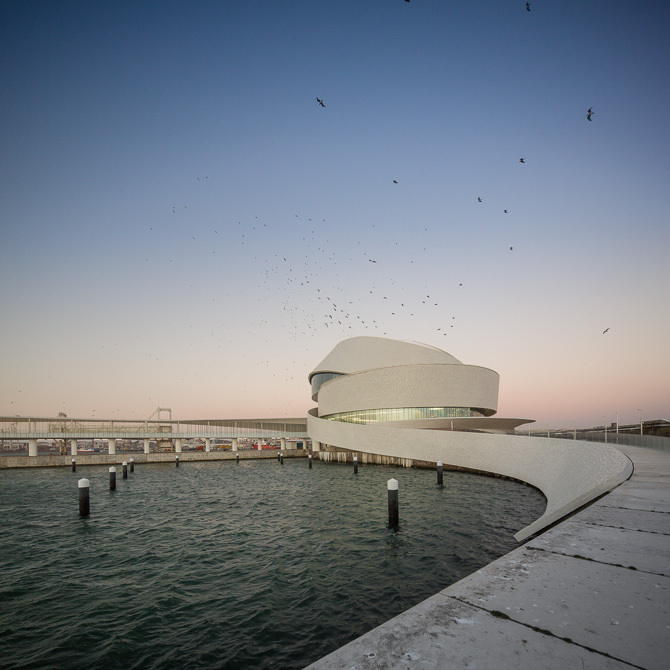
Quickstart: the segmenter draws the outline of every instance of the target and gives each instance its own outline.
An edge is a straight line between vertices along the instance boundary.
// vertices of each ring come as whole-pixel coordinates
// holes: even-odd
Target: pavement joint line
[[[669,577],[670,575],[651,571],[638,568],[632,565],[628,566],[622,564],[603,561],[578,554],[570,554],[559,551],[537,547],[527,547],[526,548],[533,551],[539,551],[564,557],[577,559],[599,564],[638,572],[642,574],[646,574],[663,577]]]
[[[619,658],[610,654],[577,642],[571,638],[563,637],[554,633],[550,630],[528,624],[517,620],[505,613],[498,610],[492,610],[485,607],[452,595],[444,594],[447,597],[460,602],[466,605],[483,611],[496,618],[509,620],[511,622],[525,627],[533,631],[565,642],[581,648],[585,650],[617,661],[621,663],[640,670],[646,670],[643,666],[639,666]]]
[[[609,509],[618,509],[630,511],[643,512],[653,514],[670,514],[670,511],[660,510],[650,510],[642,509],[638,507],[629,507],[618,505],[619,506],[611,505],[605,505],[603,504],[599,506]]]
[[[618,526],[607,524],[592,522],[585,522],[586,525],[597,527],[617,529],[633,532],[653,534],[657,535],[666,536],[670,535],[670,533],[666,533],[658,531],[639,529],[628,528],[624,526]]]

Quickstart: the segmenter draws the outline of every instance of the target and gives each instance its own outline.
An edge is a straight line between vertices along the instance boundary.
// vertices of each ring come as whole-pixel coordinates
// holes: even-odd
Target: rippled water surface
[[[124,481],[119,466],[117,492],[108,491],[108,466],[79,467],[77,474],[63,468],[0,471],[1,522],[0,527],[0,658],[5,668],[162,668],[301,668],[516,547],[512,534],[542,514],[545,498],[527,486],[499,479],[445,471],[443,488],[438,488],[434,471],[361,465],[357,476],[350,465],[315,463],[310,471],[306,459],[287,459],[282,467],[277,461],[253,461],[139,465]],[[400,529],[388,529],[386,481],[393,476],[400,481]],[[91,480],[91,516],[85,519],[78,517],[78,478]]]

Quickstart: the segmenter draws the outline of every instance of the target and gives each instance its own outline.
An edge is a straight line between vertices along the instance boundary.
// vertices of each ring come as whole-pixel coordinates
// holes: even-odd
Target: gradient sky
[[[370,0],[220,0],[216,2],[40,2],[3,0],[0,5],[2,71],[0,217],[0,415],[147,418],[157,406],[172,407],[174,418],[301,416],[313,405],[306,377],[337,342],[350,336],[373,335],[423,342],[446,350],[464,363],[487,366],[501,374],[499,416],[536,418],[538,427],[590,426],[616,420],[670,418],[669,201],[670,5],[664,0],[533,1],[529,13],[522,1]]]

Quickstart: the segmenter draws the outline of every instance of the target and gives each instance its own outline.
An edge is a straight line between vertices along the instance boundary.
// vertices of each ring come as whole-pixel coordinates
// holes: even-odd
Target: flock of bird
[[[444,314],[444,308],[428,292],[418,297],[398,284],[392,272],[384,272],[378,281],[367,287],[361,286],[357,295],[342,287],[342,277],[363,272],[360,262],[379,267],[382,259],[369,257],[358,240],[352,250],[338,251],[329,240],[321,236],[327,222],[324,218],[293,214],[291,223],[284,221],[264,222],[257,215],[247,221],[237,220],[234,233],[227,224],[222,224],[222,236],[216,227],[202,235],[189,235],[192,242],[200,242],[213,254],[218,250],[229,254],[236,238],[240,248],[261,249],[266,248],[263,236],[283,234],[289,225],[294,235],[288,248],[270,258],[254,256],[249,260],[260,269],[244,281],[255,280],[254,286],[265,297],[260,299],[257,312],[265,316],[258,318],[257,326],[267,330],[283,325],[294,343],[296,354],[301,350],[308,334],[318,335],[323,329],[353,334],[366,333],[388,335],[388,323],[402,324],[406,319],[426,315],[426,310],[435,310],[437,321],[443,324],[436,328],[436,334],[446,337],[457,324],[456,314]],[[221,330],[212,330],[200,340],[205,345],[224,349],[226,342]],[[285,381],[292,380],[296,370],[288,366],[284,369]],[[269,368],[272,362],[261,360],[256,364]],[[316,97],[319,108],[326,108],[324,100]],[[209,179],[206,174],[202,180],[198,175],[195,180],[204,184]],[[189,283],[189,287],[195,291],[202,290],[197,284]],[[174,205],[171,212],[176,216],[181,206]],[[518,163],[526,166],[526,157],[519,157]],[[590,122],[594,109],[589,108],[587,117]],[[477,195],[477,203],[484,203],[484,197]],[[392,183],[397,186],[400,180],[393,178]],[[147,353],[155,362],[160,359]],[[509,252],[514,251],[514,245],[509,245]],[[463,282],[458,282],[458,288],[463,289]],[[281,314],[277,317],[277,305]]]
[[[352,240],[348,248],[330,241],[323,232],[331,227],[324,217],[299,213],[287,214],[268,220],[260,214],[233,222],[221,222],[220,226],[189,235],[191,242],[198,244],[201,252],[221,255],[245,254],[253,270],[223,296],[219,293],[211,298],[213,303],[218,298],[228,299],[236,291],[245,291],[244,284],[250,283],[257,301],[248,327],[268,331],[267,343],[276,337],[278,328],[292,344],[296,360],[289,361],[281,371],[272,360],[255,360],[257,366],[271,370],[284,381],[293,381],[296,371],[294,366],[306,346],[306,338],[312,336],[322,351],[323,331],[352,336],[357,334],[390,335],[389,330],[401,330],[409,318],[422,317],[435,324],[435,334],[446,338],[457,325],[458,308],[449,291],[464,290],[464,281],[440,288],[440,301],[427,285],[419,296],[417,289],[404,286],[389,254],[376,249],[374,253],[360,240]],[[192,345],[223,348],[236,343],[226,340],[226,325],[200,335],[200,341]],[[184,203],[171,206],[172,214],[178,217],[188,206]],[[402,249],[407,257],[408,266],[423,261]],[[264,257],[269,241],[278,251],[271,257]],[[196,293],[207,289],[196,281],[188,286]],[[361,278],[353,291],[347,279],[353,275]],[[316,96],[317,108],[326,110],[324,97]],[[211,181],[205,176],[195,178],[203,187]],[[590,106],[585,117],[591,123],[594,112]],[[394,177],[390,180],[394,187],[400,186],[401,178]],[[517,158],[519,165],[527,166],[527,156]],[[478,195],[475,202],[484,203],[484,195]],[[509,253],[516,247],[508,245]],[[450,310],[442,301],[452,305]],[[507,216],[510,209],[502,209]],[[364,264],[373,274],[364,270]]]

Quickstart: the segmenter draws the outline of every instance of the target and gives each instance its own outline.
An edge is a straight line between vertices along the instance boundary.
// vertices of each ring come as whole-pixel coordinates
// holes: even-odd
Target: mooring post
[[[236,456],[236,460],[237,464],[239,464],[240,456],[239,458],[239,453],[237,453]]]
[[[179,456],[176,456],[176,466],[178,469],[179,465]]]
[[[312,454],[309,454],[308,457],[309,469],[312,469],[313,459]]]
[[[131,458],[130,461],[130,472],[133,473],[134,471],[134,458]]]
[[[393,478],[388,480],[387,484],[388,494],[388,508],[389,526],[393,528],[397,528],[399,523],[398,502],[398,481]]]
[[[440,460],[437,463],[437,484],[441,486],[442,484],[443,486],[443,464]]]
[[[353,464],[354,474],[358,474],[358,460],[357,456],[354,456],[353,460]]]
[[[111,491],[117,490],[116,489],[116,468],[114,467],[110,467],[109,470],[109,486]]]
[[[280,464],[283,465],[284,463],[284,456],[282,452],[280,452]]]
[[[127,479],[128,475],[128,466],[127,461],[123,461],[122,464],[122,469],[123,475],[122,473],[123,479]]]
[[[72,467],[72,472],[76,472],[76,459],[72,459],[71,461]]]
[[[78,479],[79,501],[79,510],[80,516],[88,516],[90,513],[90,497],[89,493],[90,489],[89,479]]]

